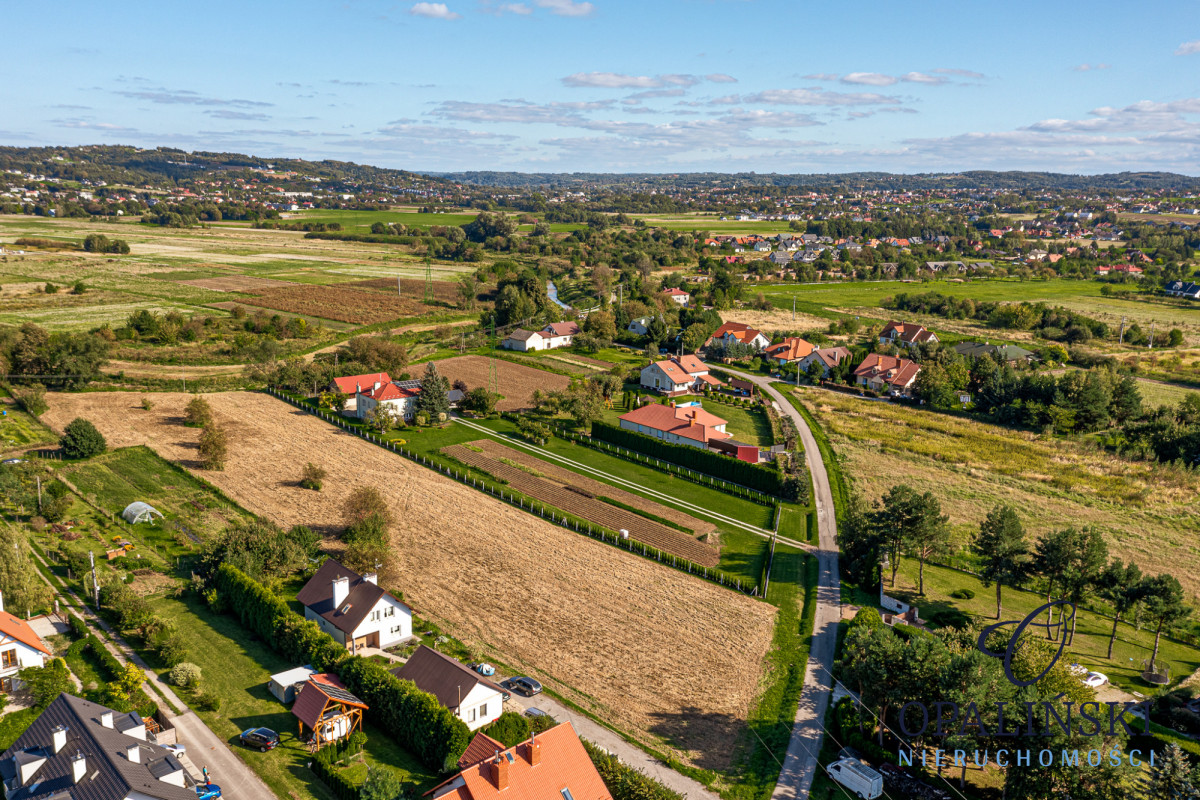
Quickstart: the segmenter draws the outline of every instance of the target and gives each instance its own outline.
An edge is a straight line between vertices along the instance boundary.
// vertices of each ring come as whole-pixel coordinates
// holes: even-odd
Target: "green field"
[[[9,403],[1,403],[0,408],[0,442],[0,453],[4,453],[40,445],[51,444],[57,441],[57,437],[37,420],[26,412]]]

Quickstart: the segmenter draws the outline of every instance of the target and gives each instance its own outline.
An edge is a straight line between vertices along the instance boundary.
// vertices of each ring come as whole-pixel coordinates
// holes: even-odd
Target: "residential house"
[[[392,669],[392,673],[401,679],[413,681],[419,689],[432,695],[473,731],[496,720],[502,712],[504,690],[498,685],[451,657],[421,645],[403,665]]]
[[[793,259],[792,254],[785,250],[781,249],[770,254],[769,259],[773,264],[779,266],[786,266],[790,265]]]
[[[16,674],[22,669],[29,667],[41,667],[45,665],[45,660],[53,655],[46,645],[26,621],[4,611],[2,594],[0,597],[0,694],[9,694],[22,686]]]
[[[412,637],[412,609],[377,584],[377,576],[373,573],[361,575],[332,559],[327,559],[297,595],[297,599],[305,608],[305,618],[316,622],[320,628],[353,652],[362,647],[388,648]]]
[[[1031,363],[1037,360],[1036,356],[1033,352],[1015,345],[992,345],[987,342],[961,342],[954,345],[955,352],[965,357],[974,358],[990,356],[1009,364],[1015,365],[1022,362]]]
[[[518,328],[508,335],[501,343],[502,348],[524,352],[534,351],[544,349],[542,336],[540,331],[529,331]]]
[[[424,795],[432,800],[501,800],[505,798],[522,798],[526,800],[612,800],[612,797],[570,722],[564,722],[510,748],[497,747],[485,753],[491,745],[486,741],[472,742],[467,749],[477,761]]]
[[[651,323],[654,317],[648,316],[632,319],[627,326],[627,331],[642,336],[647,335],[649,331],[648,327]]]
[[[814,361],[820,363],[822,368],[821,375],[822,379],[828,378],[830,370],[851,357],[851,353],[846,347],[840,346],[821,348],[814,350],[798,362],[798,370],[805,374]]]
[[[760,253],[771,252],[772,246],[768,242],[764,241],[760,241],[755,244],[753,248],[755,251]]]
[[[878,392],[902,396],[908,396],[921,367],[908,359],[873,353],[868,355],[853,373],[857,384]]]
[[[1134,266],[1130,264],[1116,264],[1118,265],[1096,267],[1094,271],[1097,276],[1104,276],[1113,273],[1137,276],[1143,274],[1144,270],[1140,267]]]
[[[580,326],[575,321],[564,321],[547,324],[541,331],[542,337],[546,341],[545,349],[553,349],[571,345],[574,336],[580,333]]]
[[[391,409],[406,420],[411,420],[415,414],[416,402],[420,392],[420,381],[407,381],[402,383],[391,382],[377,385],[367,389],[360,389],[356,392],[354,404],[355,416],[360,419],[365,419],[372,410],[381,405]]]
[[[707,412],[697,404],[676,406],[651,403],[640,407],[621,416],[618,421],[622,429],[654,437],[673,444],[682,444],[706,449],[712,441],[728,439],[732,436],[725,432],[727,421]]]
[[[706,343],[706,345],[716,342],[726,345],[736,342],[753,346],[756,350],[761,350],[769,345],[770,341],[763,333],[744,324],[736,322],[726,322],[717,329]]]
[[[883,329],[879,336],[879,343],[884,344],[892,344],[908,348],[912,347],[918,344],[938,342],[937,335],[921,326],[911,323],[902,323],[891,320]]]
[[[764,349],[764,356],[774,361],[781,366],[800,360],[807,356],[815,350],[813,345],[799,337],[786,337],[779,343],[770,345]]]
[[[1190,299],[1200,299],[1200,283],[1187,282],[1178,280],[1168,283],[1164,288],[1164,293],[1169,296],[1189,298]]]
[[[333,379],[328,387],[329,391],[350,396],[345,407],[345,411],[356,411],[356,395],[360,388],[372,388],[391,383],[391,379],[386,371],[381,373],[347,376]]]
[[[310,675],[299,689],[291,712],[301,723],[300,731],[302,739],[307,739],[317,749],[326,744],[346,738],[362,727],[363,712],[370,707],[351,693],[336,675],[322,673]]]
[[[705,386],[715,388],[724,385],[720,380],[709,374],[708,366],[695,355],[687,354],[652,363],[640,371],[640,386],[671,396],[696,391],[702,391]]]
[[[686,307],[690,300],[690,294],[682,289],[676,288],[671,288],[664,291],[664,293],[674,302],[681,306]]]
[[[123,713],[65,693],[51,702],[34,720],[9,749],[0,754],[0,771],[6,800],[196,800],[197,792],[183,765],[175,755],[155,742],[147,730],[145,721],[135,713]]]
[[[894,262],[884,262],[879,265],[882,275],[893,277],[897,274],[898,268],[898,263]]]
[[[580,332],[579,325],[574,321],[550,323],[538,331],[528,331],[521,329],[515,330],[500,343],[502,347],[523,352],[551,349],[571,345],[574,336]]]

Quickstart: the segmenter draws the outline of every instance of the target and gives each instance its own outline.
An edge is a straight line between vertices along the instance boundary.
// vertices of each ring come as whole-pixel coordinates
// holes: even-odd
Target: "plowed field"
[[[616,728],[692,763],[719,770],[728,765],[748,712],[760,690],[762,666],[772,635],[775,608],[550,524],[429,471],[268,396],[249,392],[207,395],[215,415],[230,431],[230,458],[224,472],[197,472],[247,508],[286,526],[301,524],[329,532],[337,530],[343,501],[354,487],[369,483],[384,493],[400,521],[393,534],[406,599],[421,615],[439,621],[469,645],[535,677]],[[155,409],[142,411],[136,393],[49,394],[50,409],[42,419],[58,431],[80,415],[94,421],[113,447],[145,443],[167,458],[194,469],[198,431],[181,425],[187,394],[155,394]],[[324,466],[329,475],[320,493],[297,488],[301,467],[307,460]]]
[[[459,461],[503,480],[512,488],[521,493],[613,531],[627,530],[632,539],[708,567],[715,567],[719,560],[719,551],[714,547],[701,543],[691,536],[600,500],[573,491],[564,484],[534,475],[518,467],[514,467],[484,453],[475,451],[461,445],[454,445],[441,449],[444,453]]]
[[[261,289],[254,292],[255,296],[246,298],[244,303],[305,315],[319,317],[350,323],[367,325],[424,313],[427,309],[423,304],[410,300],[375,292],[319,285],[296,285],[289,287]]]
[[[483,356],[469,355],[436,361],[438,371],[452,383],[460,378],[471,388],[488,386],[489,376],[489,362],[494,362],[498,380],[498,392],[503,398],[496,404],[499,411],[519,410],[531,407],[532,392],[536,389],[544,391],[565,389],[571,381],[566,376],[516,364],[500,359],[491,359]]]

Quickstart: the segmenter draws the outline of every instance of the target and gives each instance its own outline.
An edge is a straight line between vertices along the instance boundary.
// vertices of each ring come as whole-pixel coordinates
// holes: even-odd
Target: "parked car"
[[[883,793],[883,779],[880,773],[860,761],[853,759],[842,759],[827,765],[826,770],[830,778],[847,789],[855,796],[864,800],[873,800],[880,797]]]
[[[526,717],[532,718],[551,717],[552,715],[541,709],[535,707],[531,707],[526,709],[524,713]]]
[[[220,787],[215,784],[197,784],[195,788],[198,800],[216,800],[222,796]]]
[[[1098,688],[1108,683],[1108,678],[1104,674],[1097,672],[1089,672],[1083,680],[1084,685],[1093,688]]]
[[[267,728],[255,728],[243,731],[240,735],[240,740],[243,746],[258,748],[262,752],[266,752],[278,746],[280,742],[280,738],[278,734],[272,730]]]
[[[177,757],[182,756],[186,754],[186,746],[182,744],[177,743],[173,744],[160,745]]]
[[[490,677],[495,675],[495,667],[487,663],[472,663],[467,666],[485,677]]]
[[[17,458],[10,458],[2,461],[1,463],[5,465],[16,465],[20,464],[25,463],[25,459]]]
[[[543,688],[541,684],[534,679],[527,677],[521,676],[508,679],[500,683],[501,687],[509,690],[515,693],[530,697],[542,692]]]
[[[1078,676],[1086,675],[1088,672],[1087,668],[1077,663],[1073,663],[1067,668],[1070,674]]]

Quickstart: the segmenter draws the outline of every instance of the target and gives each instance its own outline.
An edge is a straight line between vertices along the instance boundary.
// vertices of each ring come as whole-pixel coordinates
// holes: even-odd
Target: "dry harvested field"
[[[763,660],[771,640],[775,608],[552,525],[427,470],[266,395],[254,393],[208,394],[216,418],[229,428],[231,448],[226,471],[199,473],[248,509],[286,526],[301,524],[328,531],[339,520],[341,505],[353,487],[369,483],[384,493],[401,521],[393,535],[406,600],[423,616],[437,620],[471,646],[547,683],[563,696],[640,740],[678,751],[681,759],[717,768],[728,763],[750,707],[759,691]],[[50,409],[42,419],[57,430],[79,415],[94,421],[112,446],[146,444],[166,458],[193,468],[198,431],[180,423],[189,394],[156,394],[153,411],[142,410],[134,393],[49,394]],[[321,493],[297,488],[300,466],[309,460],[324,466],[330,475]],[[662,741],[670,731],[675,748]]]
[[[416,316],[426,312],[426,307],[416,301],[385,295],[381,293],[318,285],[292,285],[286,288],[257,290],[254,297],[245,299],[245,303],[309,316],[320,317],[350,323],[368,325],[408,316]]]
[[[482,356],[470,355],[435,361],[439,372],[451,382],[461,379],[471,388],[488,385],[489,373],[489,362],[494,362],[497,371],[498,393],[504,397],[496,404],[499,411],[511,411],[530,407],[532,394],[535,389],[545,391],[566,389],[570,380],[565,376],[497,359],[491,359]]]
[[[420,279],[386,278],[380,278],[352,282],[347,285],[352,287],[388,293],[414,299],[419,302],[424,299],[425,281]],[[459,284],[447,281],[431,281],[432,294],[434,301],[457,306],[461,298]],[[481,286],[476,296],[477,301],[491,301],[494,297],[494,287]]]
[[[796,312],[794,320],[791,310],[760,311],[749,309],[738,309],[720,312],[722,322],[739,322],[769,333],[775,331],[790,331],[820,329],[827,329],[830,320],[800,312]],[[747,291],[753,294],[753,287],[748,287]]]
[[[462,445],[443,447],[442,452],[462,463],[480,470],[502,480],[515,490],[527,496],[561,509],[612,531],[627,530],[632,539],[707,567],[716,567],[719,561],[719,550],[713,546],[701,543],[691,536],[595,498],[586,490],[577,490],[572,483],[565,483],[550,479],[539,470],[533,475],[534,468],[521,465],[514,466],[488,454]]]
[[[215,291],[226,292],[249,292],[262,289],[293,287],[294,283],[267,278],[244,275],[231,275],[227,276],[179,281],[181,283]]]
[[[508,447],[494,440],[484,439],[470,443],[494,458],[505,458],[536,470],[561,483],[575,486],[596,495],[604,496],[651,513],[686,527],[698,534],[706,534],[716,530],[715,524],[689,515],[683,512],[613,486],[584,476],[537,457],[527,452]]]

